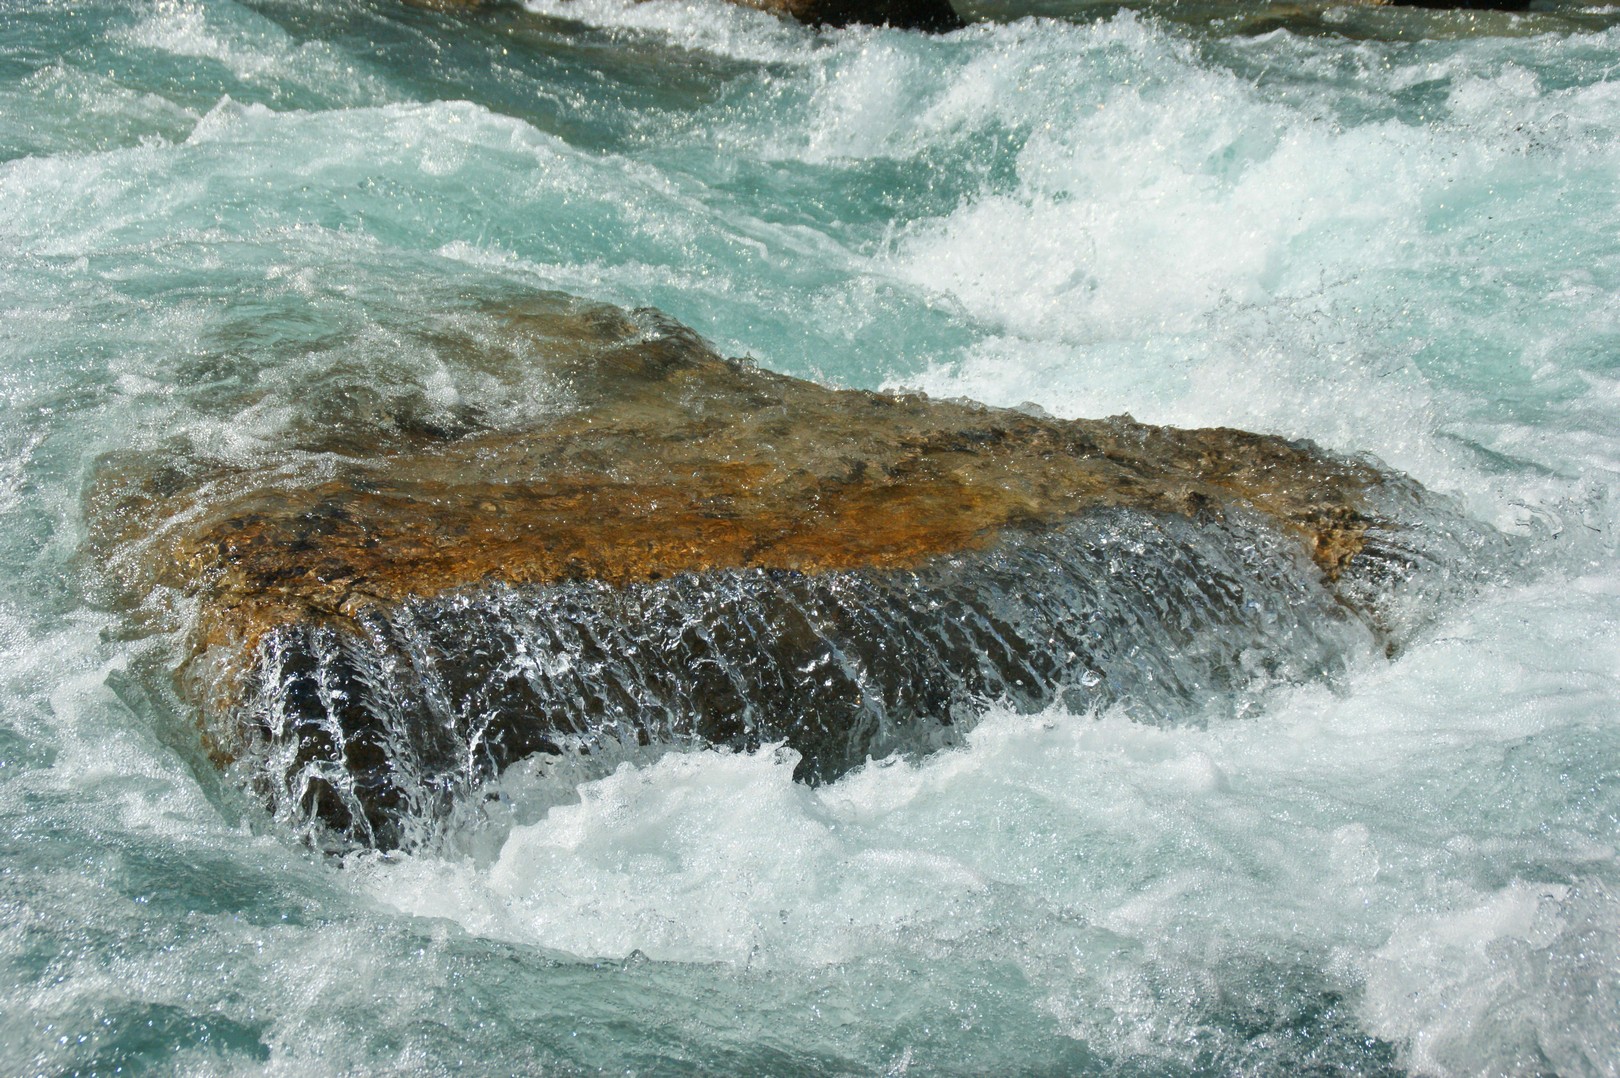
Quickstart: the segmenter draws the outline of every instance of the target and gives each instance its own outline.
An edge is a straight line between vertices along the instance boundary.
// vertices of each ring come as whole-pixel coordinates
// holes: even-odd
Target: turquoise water
[[[815,32],[716,4],[557,0],[461,19],[381,0],[0,3],[0,838],[0,1073],[880,1073],[1616,1075],[1620,1054],[1620,186],[1620,33],[1602,9],[1489,19],[1329,12],[1304,32],[1131,13],[977,25],[941,39],[872,29]],[[465,406],[517,421],[546,405],[519,365],[478,365],[443,342],[495,333],[492,308],[540,288],[668,311],[732,354],[835,385],[905,387],[1052,412],[1268,430],[1387,461],[1521,540],[1526,565],[1451,607],[1394,660],[1359,659],[1341,684],[1277,691],[1258,715],[1202,727],[1150,728],[1113,716],[991,714],[961,748],[807,788],[779,755],[675,754],[568,781],[510,774],[504,809],[431,851],[343,860],[311,854],[201,758],[189,714],[162,689],[182,629],[110,607],[84,542],[83,493],[100,455],[131,446],[261,460],[314,426]]]

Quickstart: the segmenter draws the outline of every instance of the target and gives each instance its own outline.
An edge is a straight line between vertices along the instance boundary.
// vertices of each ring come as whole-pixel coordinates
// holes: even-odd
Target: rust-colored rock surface
[[[828,388],[720,357],[689,332],[648,311],[633,314],[556,295],[506,312],[510,331],[533,341],[559,395],[556,413],[526,430],[404,432],[375,450],[345,444],[341,430],[313,444],[301,468],[279,459],[257,468],[177,469],[161,457],[113,461],[94,493],[97,548],[112,552],[140,549],[140,563],[122,562],[131,577],[205,597],[205,639],[253,638],[273,624],[495,580],[520,586],[586,578],[619,584],[729,568],[771,568],[811,573],[853,568],[913,568],[940,554],[989,546],[1006,530],[1050,527],[1094,509],[1120,506],[1192,516],[1238,506],[1259,512],[1297,540],[1330,579],[1361,549],[1365,493],[1384,479],[1373,466],[1329,457],[1310,445],[1232,429],[1182,430],[1111,419],[1063,421],[964,402]]]

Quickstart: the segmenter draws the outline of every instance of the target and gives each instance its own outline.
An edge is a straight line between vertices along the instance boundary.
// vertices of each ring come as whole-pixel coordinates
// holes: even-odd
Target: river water
[[[463,18],[383,0],[0,1],[0,1073],[1551,1074],[1620,1074],[1620,31],[1614,11],[1574,8],[1522,17],[1325,10],[1276,25],[1218,10],[1130,14],[1077,6],[1067,19],[995,20],[938,39],[884,29],[814,31],[711,2],[550,0]],[[459,362],[433,342],[480,332],[487,302],[543,289],[665,310],[734,355],[837,386],[911,388],[1052,412],[1280,432],[1401,468],[1516,540],[1523,562],[1465,591],[1394,658],[1359,656],[1337,683],[1278,689],[1241,719],[1149,727],[1116,715],[990,713],[961,746],[920,760],[876,763],[818,788],[793,782],[789,754],[675,753],[564,777],[513,772],[478,822],[415,854],[315,854],[203,759],[191,717],[157,679],[184,632],[107,604],[86,556],[83,495],[100,457],[134,447],[257,460],[290,431],[405,406],[530,415],[544,388]]]

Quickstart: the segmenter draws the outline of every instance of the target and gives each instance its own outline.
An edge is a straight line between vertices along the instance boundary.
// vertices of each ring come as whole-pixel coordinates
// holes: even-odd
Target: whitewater
[[[872,28],[813,30],[709,0],[543,0],[468,17],[383,0],[0,0],[0,1073],[13,1074],[1107,1074],[1620,1075],[1620,10],[1571,6],[1519,16],[1324,9],[1297,24],[1074,4],[1031,19],[1009,10],[943,37]],[[791,752],[681,751],[511,770],[436,844],[407,853],[317,853],[206,759],[191,714],[166,684],[186,626],[111,605],[86,548],[85,491],[99,459],[132,447],[258,460],[294,431],[402,411],[465,408],[515,424],[552,406],[544,383],[460,362],[435,342],[495,333],[483,302],[543,290],[668,312],[729,354],[833,386],[914,390],[1054,413],[1272,432],[1399,468],[1512,539],[1516,556],[1456,593],[1397,655],[1354,655],[1341,678],[1274,689],[1225,717],[1149,726],[1120,715],[995,709],[956,746],[922,758],[879,760],[819,787],[794,782]]]

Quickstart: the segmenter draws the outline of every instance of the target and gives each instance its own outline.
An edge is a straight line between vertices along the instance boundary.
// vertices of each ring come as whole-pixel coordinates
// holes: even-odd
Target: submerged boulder
[[[1463,567],[1488,536],[1406,479],[1303,443],[1227,429],[1177,430],[1130,420],[1067,421],[959,401],[828,388],[725,358],[663,316],[544,294],[502,310],[497,321],[546,388],[544,407],[518,422],[401,413],[382,425],[316,424],[261,461],[217,461],[173,447],[105,459],[89,496],[93,554],[133,605],[190,612],[189,642],[176,674],[216,761],[236,766],[278,814],[309,823],[332,841],[390,847],[418,840],[463,796],[517,760],[643,743],[748,747],[782,741],[801,754],[800,777],[818,782],[877,757],[944,746],[992,702],[1032,711],[1059,701],[1080,712],[1116,706],[1148,722],[1243,710],[1266,685],[1329,676],[1360,654],[1399,644],[1420,593]]]

